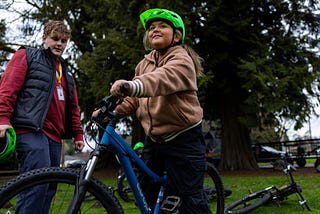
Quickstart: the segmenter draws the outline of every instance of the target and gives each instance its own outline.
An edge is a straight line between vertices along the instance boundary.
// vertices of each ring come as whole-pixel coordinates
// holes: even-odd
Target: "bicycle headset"
[[[150,21],[153,20],[153,21],[158,20],[163,20],[169,23],[175,29],[177,29],[181,31],[182,35],[182,42],[184,41],[185,35],[185,28],[184,23],[181,17],[176,13],[172,11],[166,9],[154,8],[155,9],[151,9],[147,10],[140,14],[140,21],[144,29],[147,30],[147,29],[151,23]]]
[[[139,142],[135,144],[133,150],[135,150],[135,151],[139,149],[144,148],[144,144],[141,142]]]
[[[13,128],[8,128],[5,133],[5,137],[1,138],[0,139],[0,163],[3,163],[7,161],[11,158],[12,158],[15,153],[16,143],[16,134]]]

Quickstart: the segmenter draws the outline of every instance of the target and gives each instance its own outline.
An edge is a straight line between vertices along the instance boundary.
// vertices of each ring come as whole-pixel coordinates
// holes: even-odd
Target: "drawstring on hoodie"
[[[155,67],[159,67],[158,66],[159,55],[158,50],[155,55]]]

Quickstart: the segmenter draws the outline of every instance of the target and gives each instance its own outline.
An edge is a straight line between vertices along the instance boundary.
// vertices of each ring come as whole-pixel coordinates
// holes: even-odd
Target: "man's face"
[[[52,53],[55,57],[60,57],[63,53],[67,45],[67,44],[69,37],[66,35],[61,34],[56,32],[52,32],[48,35],[43,35],[42,37],[44,48],[46,49],[50,48],[50,49]]]

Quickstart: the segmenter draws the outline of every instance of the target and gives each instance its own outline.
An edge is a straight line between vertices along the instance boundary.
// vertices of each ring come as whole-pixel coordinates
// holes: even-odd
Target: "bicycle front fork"
[[[74,189],[73,198],[68,208],[67,214],[74,214],[78,213],[78,210],[80,210],[81,205],[85,197],[87,190],[87,185],[91,178],[96,164],[98,160],[98,157],[100,153],[98,149],[92,153],[92,154],[86,165],[84,165],[81,169],[80,174]]]
[[[281,193],[281,199],[284,199],[290,195],[297,193],[299,196],[299,201],[298,201],[302,208],[304,209],[304,205],[306,207],[308,211],[312,211],[311,210],[308,204],[306,199],[304,198],[302,194],[302,190],[301,186],[297,183],[293,183],[289,185],[287,185],[279,189]]]

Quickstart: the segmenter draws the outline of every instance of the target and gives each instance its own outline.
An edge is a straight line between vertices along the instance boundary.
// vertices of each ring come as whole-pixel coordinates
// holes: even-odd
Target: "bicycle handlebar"
[[[124,83],[121,85],[120,90],[123,94],[128,95],[130,88],[130,84],[126,82],[127,83]]]
[[[91,119],[92,121],[96,122],[100,123],[99,122],[103,121],[103,119],[107,117],[111,119],[116,117],[118,115],[114,112],[113,112],[117,105],[118,105],[123,101],[120,98],[110,95],[105,97],[100,101],[99,107],[99,111],[97,115],[98,116],[92,116]]]
[[[99,107],[99,111],[97,116],[93,116],[91,119],[91,120],[96,122],[100,122],[106,117],[111,118],[109,119],[115,118],[117,114],[114,112],[113,112],[117,105],[119,105],[123,100],[124,99],[114,96],[110,95],[105,97],[100,101]],[[130,88],[130,84],[129,83],[125,83],[121,85],[120,90],[123,94],[127,95],[129,92]]]

